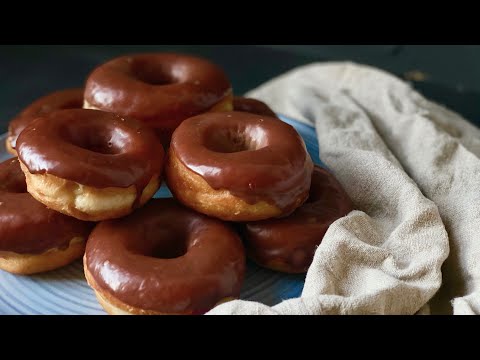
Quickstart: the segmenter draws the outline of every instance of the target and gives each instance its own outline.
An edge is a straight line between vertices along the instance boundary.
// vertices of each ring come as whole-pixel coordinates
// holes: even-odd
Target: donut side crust
[[[23,163],[20,161],[21,168],[25,175],[27,186],[27,191],[38,201],[50,208],[66,215],[71,216],[84,221],[98,221],[122,217],[132,212],[134,203],[136,198],[136,190],[134,185],[127,188],[112,187],[104,188],[96,188],[80,184],[76,182],[60,178],[51,174],[31,174]],[[153,196],[160,186],[160,174],[156,174],[151,179],[143,191],[140,200],[139,205],[143,205]]]
[[[56,269],[64,266],[83,256],[85,249],[86,239],[81,237],[73,237],[70,242],[68,248],[64,249],[54,248],[46,251],[40,254],[20,254],[8,251],[0,251],[0,269],[1,269],[14,274],[27,275],[44,272]]]
[[[280,216],[282,213],[281,209],[262,200],[254,204],[249,204],[242,199],[231,194],[229,190],[223,189],[215,190],[199,175],[190,170],[179,160],[174,151],[170,148],[167,156],[166,171],[166,178],[169,188],[178,200],[187,206],[201,213],[227,221],[255,221]],[[303,197],[298,202],[299,204],[303,203]]]

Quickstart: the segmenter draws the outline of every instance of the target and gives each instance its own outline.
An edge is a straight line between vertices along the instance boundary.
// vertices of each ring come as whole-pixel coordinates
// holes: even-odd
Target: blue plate
[[[30,276],[24,276],[14,275],[0,270],[0,314],[106,314],[96,300],[93,290],[88,286],[84,277],[82,262],[78,260],[72,264],[60,269],[42,274]],[[257,301],[270,305],[278,304],[282,300],[300,296],[303,287],[305,275],[287,275],[264,269],[248,261],[247,271],[241,294],[241,299]],[[281,119],[295,127],[305,141],[307,149],[315,162],[320,164],[318,153],[318,144],[314,128],[294,120],[281,116]],[[0,139],[0,160],[6,160],[9,156],[4,147],[6,135],[2,135]],[[168,189],[163,185],[154,197],[166,197],[171,196]]]

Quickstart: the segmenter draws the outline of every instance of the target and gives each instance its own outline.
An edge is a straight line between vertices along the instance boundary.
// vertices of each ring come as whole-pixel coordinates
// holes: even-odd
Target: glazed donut
[[[254,113],[254,114],[267,116],[274,117],[278,117],[275,113],[268,105],[261,101],[256,99],[237,96],[233,97],[233,110],[236,111]]]
[[[85,242],[93,226],[93,223],[84,222],[53,211],[37,201],[27,193],[25,177],[20,168],[19,161],[15,158],[0,163],[0,269],[17,274],[32,274],[52,270],[67,265],[84,254]]]
[[[88,283],[95,291],[98,300],[109,314],[203,314],[220,302],[239,296],[245,270],[245,256],[243,244],[237,234],[225,224],[220,221],[195,212],[180,205],[173,199],[153,199],[141,209],[125,218],[102,222],[94,230],[88,240],[84,260],[84,271]]]
[[[166,170],[167,183],[174,196],[187,206],[205,214],[229,221],[253,221],[288,215],[307,199],[310,186],[313,164],[302,139],[293,127],[277,119],[244,112],[224,112],[220,113],[208,113],[187,119],[175,130],[167,157]]]
[[[82,108],[84,88],[74,88],[54,92],[40,98],[35,101],[19,113],[15,118],[10,121],[8,131],[8,137],[6,141],[6,150],[13,155],[16,155],[16,141],[18,136],[28,124],[38,117],[56,110],[65,109]]]
[[[319,166],[315,166],[313,172],[309,198],[306,203],[288,217],[281,219],[273,219],[245,224],[245,242],[248,256],[260,265],[278,271],[289,273],[303,273],[307,271],[312,261],[316,248],[321,242],[329,226],[338,219],[346,215],[353,210],[352,201],[332,174]]]
[[[164,153],[162,146],[152,130],[135,120],[110,113],[95,110],[75,109],[73,110],[59,110],[36,119],[19,135],[17,142],[17,150],[22,169],[26,176],[28,192],[36,199],[52,209],[82,220],[97,221],[124,216],[143,204],[151,198],[159,187]]]
[[[84,97],[84,107],[112,112],[125,116],[130,116],[142,121],[155,128],[164,143],[168,142],[174,129],[185,119],[198,114],[209,111],[222,111],[232,110],[232,91],[230,82],[223,70],[205,59],[191,56],[171,53],[156,53],[152,54],[140,54],[118,57],[96,68],[87,79]]]

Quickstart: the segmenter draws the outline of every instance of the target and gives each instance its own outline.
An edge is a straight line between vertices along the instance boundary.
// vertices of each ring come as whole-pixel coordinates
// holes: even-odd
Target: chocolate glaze
[[[20,161],[25,165],[31,174],[42,174],[46,173],[81,184],[97,188],[118,187],[125,188],[135,185],[139,196],[154,175],[160,175],[165,151],[153,131],[141,123],[130,118],[124,118],[114,114],[96,110],[76,109],[73,110],[60,110],[34,120],[19,136],[17,150]]]
[[[233,110],[238,111],[252,113],[259,115],[274,117],[278,117],[275,113],[268,105],[261,101],[251,98],[235,96],[233,99]]]
[[[79,237],[86,238],[93,227],[93,223],[85,222],[72,218],[49,209],[44,205],[37,201],[27,192],[26,187],[25,177],[20,168],[19,161],[15,158],[0,163],[0,251],[7,251],[24,254],[39,254],[53,248],[66,248],[72,238]]]
[[[74,88],[72,89],[67,89],[54,92],[40,98],[35,101],[19,113],[9,124],[9,138],[11,147],[15,149],[18,135],[22,132],[25,127],[38,117],[49,113],[56,110],[78,108],[82,108],[83,104],[83,96],[84,88]]]
[[[154,53],[152,54],[140,54],[118,57],[96,68],[87,79],[84,97],[89,104],[99,109],[113,112],[126,116],[131,116],[148,124],[153,127],[166,129],[172,131],[180,122],[189,117],[205,112],[231,94],[231,85],[224,71],[213,63],[201,58],[185,55],[170,53]]]
[[[303,140],[293,127],[277,119],[243,112],[222,112],[220,113],[207,113],[185,120],[176,130],[173,135],[170,149],[187,168],[199,175],[214,189],[228,189],[232,194],[252,204],[262,200],[279,207],[285,215],[294,210],[295,199],[307,196],[310,186],[313,163],[306,149]]]
[[[226,224],[183,207],[172,199],[153,199],[143,207],[125,218],[102,222],[95,228],[88,240],[85,258],[85,265],[99,287],[122,302],[134,307],[164,313],[202,313],[207,311],[223,298],[231,296],[235,297],[239,295],[245,272],[245,258],[244,249],[240,239]]]
[[[334,176],[320,166],[315,166],[313,172],[309,198],[307,202],[286,218],[280,219],[273,219],[246,224],[245,233],[247,252],[257,262],[268,267],[273,263],[281,263],[285,271],[296,273],[306,272],[312,261],[316,248],[321,242],[329,226],[339,218],[344,216],[354,209],[350,199]]]

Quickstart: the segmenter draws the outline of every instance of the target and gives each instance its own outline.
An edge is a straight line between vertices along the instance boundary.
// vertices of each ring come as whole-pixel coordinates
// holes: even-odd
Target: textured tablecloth
[[[218,306],[208,314],[426,314],[480,314],[480,130],[456,114],[424,98],[403,81],[379,69],[343,62],[339,63],[316,63],[298,68],[268,82],[247,94],[267,102],[275,111],[314,125],[318,135],[321,159],[335,175],[353,200],[357,210],[331,225],[317,251],[306,277],[305,286],[300,298],[286,300],[272,307],[253,302],[236,300]]]

